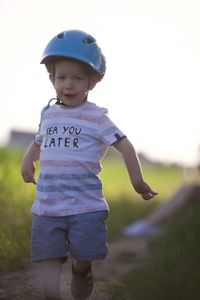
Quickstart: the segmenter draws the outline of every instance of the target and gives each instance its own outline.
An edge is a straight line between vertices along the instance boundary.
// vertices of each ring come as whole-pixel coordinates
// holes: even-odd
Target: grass
[[[165,166],[158,164],[143,164],[143,169],[145,180],[150,184],[153,189],[159,193],[155,200],[147,201],[142,200],[140,196],[136,194],[130,182],[128,174],[124,165],[123,161],[116,158],[111,158],[103,160],[103,171],[101,176],[103,183],[105,195],[110,207],[110,214],[107,222],[109,229],[109,234],[110,238],[117,236],[119,232],[123,227],[137,219],[145,217],[153,208],[173,194],[178,187],[183,184],[183,174],[182,169],[176,166]]]
[[[126,198],[139,199],[140,197],[136,195],[130,182],[128,174],[122,159],[118,156],[105,158],[102,164],[103,168],[103,171],[100,175],[104,184],[104,190],[105,194],[108,199],[121,199]],[[158,197],[159,201],[165,199],[174,192],[177,187],[183,183],[183,173],[182,168],[172,165],[152,164],[146,163],[142,163],[143,172],[145,180],[151,185],[153,189],[159,193]]]
[[[30,209],[31,201],[35,195],[30,185],[24,185],[20,175],[20,162],[22,157],[22,153],[18,152],[9,151],[5,149],[0,149],[0,188],[1,192],[0,197],[0,203],[1,207],[0,214],[0,272],[17,269],[25,264],[29,255],[29,243],[31,223],[31,216]]]
[[[141,300],[166,300],[170,299],[175,300],[179,299],[184,300],[200,300],[200,288],[199,284],[200,274],[200,238],[199,234],[200,228],[200,220],[199,216],[200,212],[200,208],[199,199],[195,199],[197,200],[180,216],[173,221],[167,231],[161,236],[153,240],[150,246],[149,260],[145,265],[129,273],[116,285],[110,287],[110,296],[109,300],[130,300],[134,299]]]
[[[20,171],[21,160],[23,155],[23,151],[14,151],[4,148],[0,148],[0,204],[1,208],[0,213],[0,272],[11,271],[23,267],[29,259],[31,226],[32,216],[30,210],[35,197],[35,187],[31,184],[25,184],[21,178]],[[131,185],[125,168],[121,160],[117,159],[110,159],[106,158],[103,162],[103,171],[101,175],[104,187],[105,194],[110,207],[110,217],[108,218],[109,234],[110,239],[114,238],[124,226],[135,219],[140,218],[147,214],[159,201],[163,201],[183,180],[182,170],[176,167],[144,165],[144,172],[146,180],[160,193],[157,201],[150,202],[146,202],[140,199],[133,190]]]

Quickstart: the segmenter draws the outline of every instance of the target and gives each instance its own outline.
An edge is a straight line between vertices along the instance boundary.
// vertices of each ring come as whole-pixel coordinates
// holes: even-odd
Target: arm
[[[34,179],[35,173],[35,164],[34,162],[38,160],[40,156],[40,147],[34,140],[31,145],[29,147],[24,156],[22,161],[21,172],[23,178],[25,182],[30,183],[36,184],[35,177]]]
[[[154,196],[158,194],[152,190],[148,184],[144,181],[141,168],[140,163],[134,148],[130,141],[126,138],[125,138],[120,141],[114,144],[113,146],[121,153],[127,169],[132,184],[136,192],[140,194],[144,200],[148,200],[154,197]]]

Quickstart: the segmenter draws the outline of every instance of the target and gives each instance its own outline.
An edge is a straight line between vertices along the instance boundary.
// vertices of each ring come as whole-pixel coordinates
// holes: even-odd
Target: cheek
[[[84,94],[87,93],[88,89],[88,86],[85,84],[80,84],[82,85],[78,85],[76,88],[77,92]]]
[[[54,86],[56,95],[59,97],[61,97],[61,93],[62,95],[61,90]]]
[[[55,83],[54,82],[54,87],[57,92],[61,91],[61,86],[59,84]]]

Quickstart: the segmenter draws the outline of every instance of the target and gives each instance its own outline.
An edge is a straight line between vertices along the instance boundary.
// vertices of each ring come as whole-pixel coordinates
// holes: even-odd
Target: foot
[[[93,284],[94,286],[93,279],[91,265],[83,272],[79,273],[78,273],[74,271],[73,266],[72,267],[72,273],[71,292],[73,297],[78,300],[83,300],[88,298],[91,294],[93,290]]]
[[[123,230],[123,234],[128,237],[152,237],[156,236],[160,234],[160,229],[155,226],[148,223],[142,220],[140,220],[135,222],[134,222],[128,226]]]

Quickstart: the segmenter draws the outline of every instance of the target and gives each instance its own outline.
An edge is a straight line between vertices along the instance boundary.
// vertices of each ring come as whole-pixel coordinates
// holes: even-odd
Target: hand
[[[35,177],[34,178],[35,174],[35,166],[34,161],[30,161],[26,159],[24,159],[22,163],[21,173],[23,178],[25,182],[30,183],[36,184]]]
[[[134,186],[137,193],[139,193],[144,200],[149,200],[153,198],[159,193],[153,191],[149,185],[145,182],[143,180],[143,182]]]
[[[141,194],[141,195],[144,200],[149,200],[153,198],[154,198],[154,195],[155,197],[158,193],[151,191],[153,192],[146,192]]]

